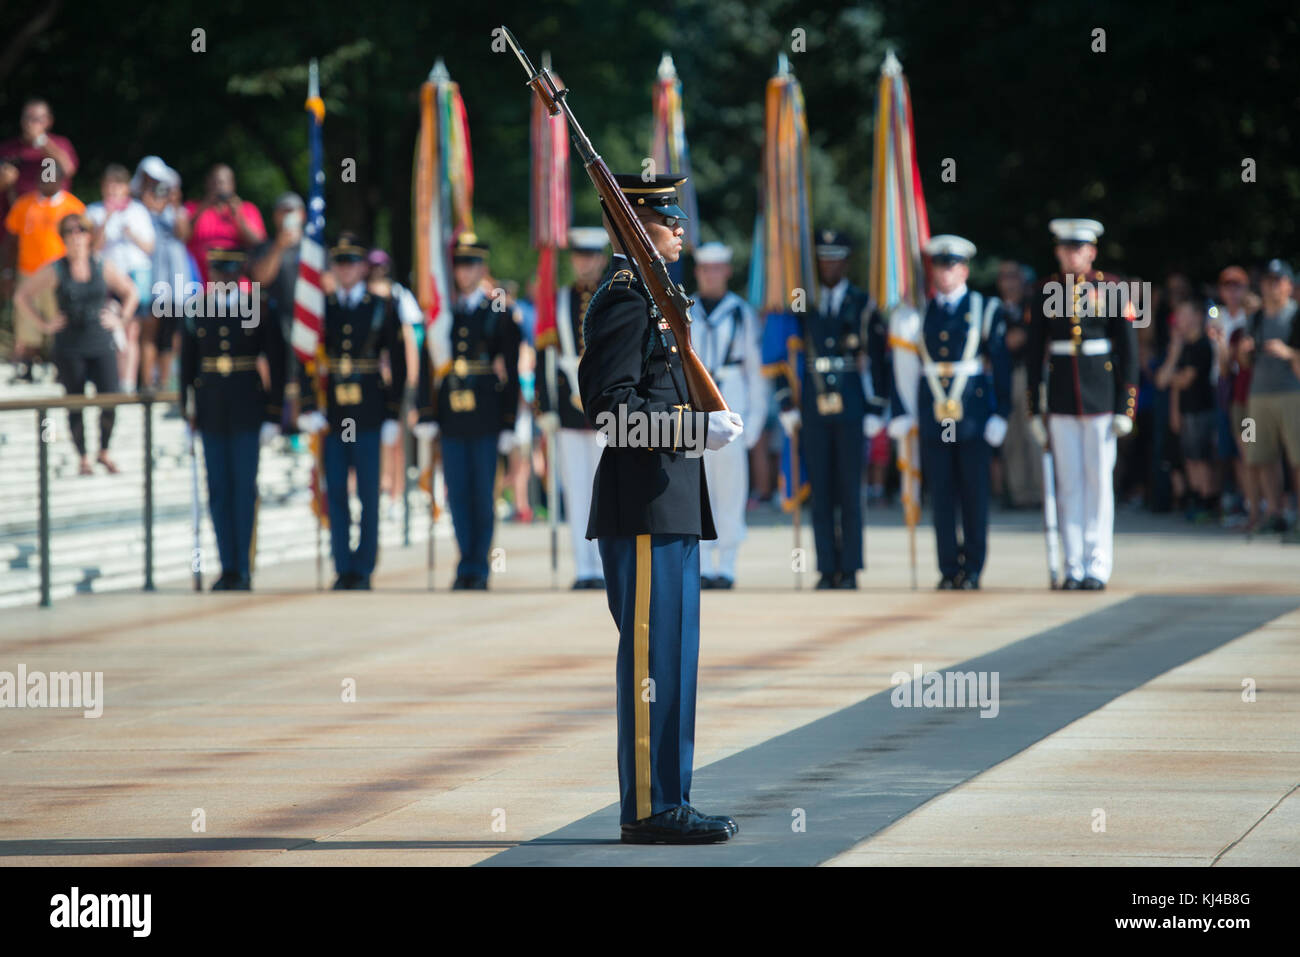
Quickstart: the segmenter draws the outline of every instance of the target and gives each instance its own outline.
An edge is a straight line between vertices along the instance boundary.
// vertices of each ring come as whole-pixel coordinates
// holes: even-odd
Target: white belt
[[[1101,355],[1110,353],[1112,349],[1111,341],[1105,338],[1083,339],[1077,345],[1071,340],[1055,340],[1050,343],[1050,353],[1054,355],[1074,355],[1081,354],[1091,356]]]
[[[984,370],[983,362],[979,359],[965,359],[952,362],[923,362],[924,373],[928,374],[932,372],[940,377],[949,378],[958,375],[972,376],[981,374]]]

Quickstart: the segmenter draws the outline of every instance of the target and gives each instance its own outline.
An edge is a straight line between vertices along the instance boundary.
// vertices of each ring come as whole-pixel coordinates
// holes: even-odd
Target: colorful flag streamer
[[[689,149],[685,133],[681,83],[670,53],[664,52],[658,67],[652,102],[653,122],[651,155],[657,172],[691,177]],[[685,222],[684,253],[697,248],[700,240],[697,194],[693,179],[689,178],[679,191],[679,202],[688,217]]]
[[[924,309],[927,286],[922,250],[930,235],[916,152],[912,111],[908,85],[897,57],[889,50],[882,68],[877,93],[874,156],[869,288],[886,317],[899,308]],[[918,429],[914,424],[908,435],[899,440],[897,456],[905,520],[913,535],[921,513],[921,479]],[[911,347],[906,343],[898,344],[891,341],[892,348]]]
[[[535,343],[539,351],[554,343],[556,336],[557,249],[567,247],[572,208],[569,171],[569,139],[567,123],[563,114],[549,115],[540,98],[528,93],[531,104],[531,202],[530,235],[532,244],[539,252],[535,301],[536,314]],[[543,52],[543,67],[549,70],[549,54]],[[556,86],[563,88],[561,79],[555,75]]]

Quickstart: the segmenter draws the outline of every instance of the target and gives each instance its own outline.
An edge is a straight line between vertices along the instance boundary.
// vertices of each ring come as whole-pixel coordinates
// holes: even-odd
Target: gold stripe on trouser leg
[[[635,615],[634,624],[635,740],[637,819],[642,819],[652,815],[650,748],[650,704],[648,698],[649,660],[649,628],[651,581],[651,535],[637,535]]]

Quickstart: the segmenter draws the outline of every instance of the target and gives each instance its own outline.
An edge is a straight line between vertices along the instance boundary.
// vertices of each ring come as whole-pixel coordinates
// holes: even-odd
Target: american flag
[[[306,107],[309,114],[310,188],[306,220],[299,255],[299,268],[294,297],[294,317],[291,334],[291,345],[299,361],[305,364],[314,358],[320,339],[324,306],[324,295],[321,278],[325,268],[324,229],[324,175],[322,161],[322,130],[325,108],[319,93],[317,62],[313,59],[310,66],[309,92]]]

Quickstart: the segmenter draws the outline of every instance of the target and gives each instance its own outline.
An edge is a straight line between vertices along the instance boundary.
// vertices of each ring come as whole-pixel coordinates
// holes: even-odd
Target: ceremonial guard
[[[344,233],[329,253],[334,289],[326,298],[321,337],[325,357],[320,382],[313,382],[302,369],[299,380],[301,411],[297,420],[300,431],[314,433],[329,428],[324,441],[323,459],[333,561],[337,575],[334,590],[368,590],[378,554],[380,447],[397,441],[403,391],[406,379],[406,355],[401,323],[392,299],[370,293],[365,282],[367,249],[352,234]],[[357,549],[350,548],[351,515],[349,507],[348,472],[355,473],[356,492],[361,504],[360,535]],[[386,352],[390,375],[386,382],[381,371],[381,356]],[[318,401],[318,387],[325,398],[323,408]]]
[[[1047,279],[1031,303],[1027,404],[1035,437],[1046,448],[1049,440],[1054,464],[1058,518],[1064,553],[1064,590],[1103,590],[1112,572],[1114,503],[1113,484],[1117,439],[1132,432],[1136,404],[1138,365],[1136,334],[1131,320],[1099,283],[1118,284],[1120,277],[1093,268],[1102,224],[1090,219],[1055,219],[1049,223],[1060,271]],[[1046,389],[1041,388],[1046,364]]]
[[[737,550],[746,533],[749,470],[747,453],[760,438],[766,416],[767,395],[756,316],[744,300],[726,287],[731,275],[732,250],[721,243],[713,242],[702,245],[694,254],[697,291],[691,311],[693,346],[722,394],[730,410],[740,415],[747,425],[743,438],[703,457],[717,539],[703,546],[701,586],[705,588],[731,589],[734,585]]]
[[[978,589],[986,557],[991,449],[1005,440],[1009,395],[997,393],[1002,379],[993,375],[991,367],[999,346],[992,332],[999,302],[967,288],[970,261],[976,246],[959,236],[941,235],[930,238],[924,250],[930,258],[935,296],[927,302],[923,317],[911,309],[895,310],[890,330],[895,384],[889,434],[901,440],[915,424],[919,429],[922,474],[928,479],[941,578],[937,589]],[[962,534],[960,544],[957,533],[959,508]]]
[[[596,433],[587,422],[583,412],[578,383],[578,364],[583,353],[582,320],[589,302],[606,269],[608,240],[605,230],[599,227],[574,227],[568,233],[570,258],[575,276],[574,284],[558,290],[556,298],[556,328],[538,334],[536,347],[541,356],[541,387],[536,391],[540,425],[548,434],[553,430],[557,439],[556,462],[551,465],[559,468],[565,511],[570,529],[576,573],[573,589],[604,589],[605,583],[598,546],[585,537],[594,478],[601,451]]]
[[[818,230],[815,248],[821,292],[817,308],[802,315],[802,366],[799,407],[795,406],[787,383],[778,377],[779,418],[787,435],[800,428],[799,451],[810,481],[819,589],[856,589],[856,572],[864,567],[861,492],[864,438],[873,438],[884,426],[888,407],[889,371],[886,361],[887,329],[870,296],[847,281],[847,269],[851,245],[844,233]]]
[[[208,271],[214,283],[223,283],[225,291],[187,303],[182,328],[180,386],[183,396],[190,395],[188,421],[202,439],[207,477],[208,500],[222,571],[211,590],[249,590],[258,494],[257,477],[260,446],[278,434],[285,383],[285,345],[279,323],[271,316],[246,317],[255,294],[243,274],[244,252],[213,249],[208,256]],[[264,357],[266,381],[259,366],[259,357]]]
[[[611,417],[629,424],[628,435],[609,434],[597,471],[587,535],[598,540],[605,575],[608,603],[620,634],[616,669],[621,838],[626,843],[710,843],[727,840],[738,828],[729,816],[703,816],[690,804],[699,641],[700,540],[716,537],[698,439],[705,435],[705,447],[716,450],[741,435],[744,423],[733,413],[692,411],[676,341],[611,232],[616,254],[609,272],[592,298],[583,323],[584,354],[579,367],[579,387],[588,421],[599,429]],[[616,181],[658,252],[670,263],[680,256],[683,214],[675,193],[684,177],[617,175]],[[636,443],[636,422],[651,415],[678,423],[667,443]]]
[[[451,333],[452,361],[444,375],[434,369],[427,349],[422,354],[417,393],[418,419],[415,433],[426,440],[441,434],[442,459],[448,501],[460,555],[453,586],[453,590],[486,590],[489,576],[489,553],[494,530],[494,489],[498,454],[508,454],[516,443],[515,425],[520,392],[518,369],[521,334],[504,294],[490,295],[485,287],[489,245],[470,232],[461,233],[453,250],[453,276],[455,291]]]

